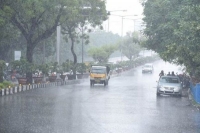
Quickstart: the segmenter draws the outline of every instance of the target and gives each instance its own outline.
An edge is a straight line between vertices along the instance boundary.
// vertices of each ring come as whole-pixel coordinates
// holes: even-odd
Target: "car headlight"
[[[106,75],[103,75],[102,78],[105,79],[106,77]]]

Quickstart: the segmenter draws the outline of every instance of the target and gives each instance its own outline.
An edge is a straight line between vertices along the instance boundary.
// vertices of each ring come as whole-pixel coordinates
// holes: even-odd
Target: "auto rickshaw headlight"
[[[106,74],[105,73],[102,77],[102,78],[106,78]]]

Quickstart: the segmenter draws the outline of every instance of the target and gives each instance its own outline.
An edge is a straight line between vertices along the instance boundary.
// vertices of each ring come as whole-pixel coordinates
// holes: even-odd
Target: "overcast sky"
[[[140,18],[142,18],[143,8],[141,4],[140,5],[139,0],[107,0],[106,7],[107,10],[110,11],[111,11],[111,15],[109,16],[109,20],[105,21],[103,25],[105,30],[108,31],[119,34],[121,37],[122,33],[122,29],[123,31],[123,35],[127,34],[126,33],[126,32],[131,31],[133,32],[134,30],[134,26],[136,31],[139,30],[138,25],[141,25],[138,23],[142,21],[138,19]],[[125,16],[126,15],[139,15],[137,16],[128,16],[123,19],[123,29],[122,26],[122,17],[119,17],[121,16]],[[120,11],[116,11],[119,10],[127,10],[126,12]],[[134,20],[129,20],[131,19],[136,19],[138,20],[135,20],[135,27],[134,24]],[[114,16],[115,15],[121,15],[119,16]],[[125,19],[128,18],[130,19]]]

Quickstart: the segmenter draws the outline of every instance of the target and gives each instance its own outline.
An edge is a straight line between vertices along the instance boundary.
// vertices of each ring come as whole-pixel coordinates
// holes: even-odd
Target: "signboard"
[[[16,60],[20,60],[21,56],[21,51],[14,51],[14,59]]]

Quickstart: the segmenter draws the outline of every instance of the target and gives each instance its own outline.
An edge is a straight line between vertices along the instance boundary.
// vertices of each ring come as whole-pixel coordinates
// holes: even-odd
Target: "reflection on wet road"
[[[66,86],[62,86],[55,88],[44,88],[32,90],[8,96],[0,97],[0,132],[7,132],[14,133],[19,132],[30,133],[200,133],[200,114],[198,110],[192,106],[188,100],[188,97],[163,96],[157,98],[156,93],[156,82],[158,79],[158,75],[161,70],[163,70],[167,73],[171,71],[179,72],[178,67],[159,61],[153,63],[155,70],[153,74],[142,74],[141,67],[125,72],[119,76],[111,78],[108,86],[104,87],[101,85],[97,85],[93,87],[89,87],[89,80],[80,84]]]

